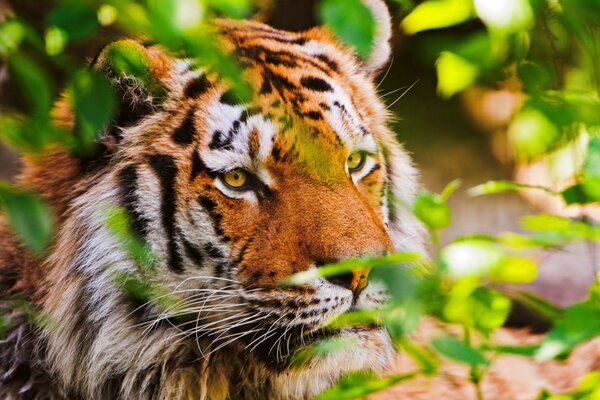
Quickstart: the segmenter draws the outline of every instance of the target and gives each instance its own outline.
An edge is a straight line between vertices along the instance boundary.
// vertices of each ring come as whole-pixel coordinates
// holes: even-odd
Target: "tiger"
[[[19,243],[5,220],[0,225],[0,299],[24,298],[39,314],[5,299],[0,302],[0,311],[8,315],[8,330],[0,348],[0,397],[10,399],[309,399],[321,393],[350,372],[369,370],[385,375],[395,367],[396,353],[388,332],[376,323],[325,330],[329,320],[351,310],[366,310],[382,306],[388,298],[384,284],[370,278],[368,267],[337,276],[321,277],[300,285],[281,285],[288,277],[349,258],[376,257],[400,251],[425,254],[425,230],[408,209],[419,189],[418,174],[408,154],[387,125],[391,116],[377,94],[376,77],[390,60],[391,17],[383,0],[364,0],[377,23],[371,53],[363,58],[322,25],[303,32],[281,31],[257,21],[216,19],[212,24],[224,49],[236,58],[254,95],[244,100],[217,71],[202,68],[189,59],[137,39],[124,39],[108,44],[91,63],[91,68],[108,79],[119,97],[118,111],[109,125],[98,135],[98,153],[82,159],[61,148],[48,149],[44,154],[26,158],[18,184],[41,195],[55,215],[55,231],[48,253],[40,260]],[[129,217],[122,223],[140,239],[151,258],[149,267],[127,249],[108,216],[120,209]],[[295,365],[297,351],[325,339],[348,339],[353,345]],[[144,62],[145,78],[121,72],[111,55],[124,50],[137,55]],[[67,94],[54,108],[55,122],[69,131],[77,128],[72,103]],[[152,299],[127,288],[133,285],[151,289]]]

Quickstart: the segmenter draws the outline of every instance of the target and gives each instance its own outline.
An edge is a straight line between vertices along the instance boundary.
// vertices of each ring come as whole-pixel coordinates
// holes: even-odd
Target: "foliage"
[[[467,365],[470,379],[477,388],[498,354],[516,354],[541,360],[565,357],[576,345],[600,334],[600,283],[591,286],[589,299],[564,309],[527,293],[508,294],[497,289],[499,283],[529,283],[537,277],[537,266],[530,256],[533,250],[559,246],[576,241],[600,241],[600,228],[586,218],[572,219],[542,214],[525,217],[521,224],[528,233],[508,233],[457,238],[442,247],[441,233],[452,221],[447,199],[458,189],[458,182],[453,182],[440,194],[421,192],[411,209],[430,231],[435,251],[431,259],[405,252],[377,259],[349,260],[292,276],[285,284],[297,284],[367,266],[374,267],[371,278],[387,284],[391,297],[390,304],[379,310],[350,312],[331,321],[330,328],[377,322],[387,327],[397,348],[413,358],[418,368],[412,373],[382,378],[366,371],[345,376],[338,384],[322,394],[319,399],[344,399],[362,397],[418,376],[436,374],[442,357]],[[488,182],[471,189],[471,195],[489,195],[508,191],[541,190],[564,199],[566,204],[591,204],[600,201],[600,138],[597,133],[600,123],[600,66],[598,58],[600,3],[581,0],[428,0],[415,4],[409,0],[394,0],[404,12],[400,27],[411,36],[456,27],[461,34],[456,39],[443,41],[435,63],[440,97],[448,98],[476,86],[495,88],[509,86],[524,98],[507,131],[519,162],[537,160],[582,138],[587,147],[585,160],[574,174],[572,184],[560,189],[502,181]],[[238,18],[249,16],[254,4],[249,0],[113,0],[99,1],[61,0],[51,13],[44,33],[15,16],[0,24],[0,55],[26,99],[26,112],[0,111],[0,141],[29,156],[58,145],[84,157],[94,151],[97,133],[110,121],[116,109],[116,98],[105,77],[72,64],[65,52],[68,46],[94,36],[102,27],[114,25],[129,34],[151,39],[176,52],[184,52],[205,68],[218,71],[236,90],[242,99],[250,94],[236,61],[221,51],[206,24],[215,14]],[[0,205],[18,235],[41,257],[51,238],[51,216],[38,196],[0,182]],[[322,0],[317,13],[330,29],[365,58],[371,48],[376,25],[367,8],[358,0]],[[552,322],[554,327],[537,346],[507,347],[495,343],[493,333],[506,321],[513,297]],[[69,76],[67,91],[73,102],[77,121],[74,135],[67,134],[52,122],[51,108],[59,93],[49,76],[48,65],[62,70]],[[146,248],[127,228],[127,218],[121,210],[108,210],[107,224],[141,266],[151,273],[153,261]],[[425,316],[432,316],[449,327],[448,334],[434,338],[430,343],[416,343],[409,336]],[[117,277],[118,285],[144,299],[163,297],[163,292],[147,279],[127,275]],[[597,398],[600,388],[598,372],[587,375],[576,392],[564,396],[541,393],[539,399],[570,399]],[[313,357],[320,357],[352,344],[336,341],[305,348],[295,358],[300,365]],[[117,64],[143,78],[143,63],[130,52],[114,54]],[[6,318],[0,315],[0,333],[5,332]],[[171,299],[162,305],[169,306],[178,299]]]

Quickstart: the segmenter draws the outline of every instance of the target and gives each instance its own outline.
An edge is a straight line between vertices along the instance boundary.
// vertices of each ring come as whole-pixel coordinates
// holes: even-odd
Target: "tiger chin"
[[[0,294],[3,299],[25,298],[51,322],[39,327],[8,299],[0,307],[10,311],[10,328],[0,350],[0,397],[16,399],[305,399],[320,393],[347,372],[369,369],[384,373],[395,356],[386,331],[370,326],[325,331],[328,320],[349,310],[377,307],[385,301],[385,290],[367,281],[367,270],[293,287],[279,285],[289,275],[348,258],[384,254],[398,250],[422,251],[423,230],[402,205],[411,203],[417,187],[417,175],[409,158],[386,125],[388,115],[373,82],[390,57],[390,17],[383,1],[367,0],[378,24],[372,54],[361,60],[322,26],[300,33],[280,31],[258,22],[218,20],[213,23],[225,48],[237,57],[254,92],[252,100],[243,103],[215,71],[202,71],[187,59],[174,57],[159,47],[128,39],[106,45],[91,66],[108,78],[121,98],[117,116],[99,136],[100,155],[82,160],[58,148],[26,161],[19,183],[40,193],[52,208],[57,224],[49,254],[41,261],[29,255],[3,223],[0,227]],[[153,267],[145,270],[127,251],[107,221],[107,210],[125,209],[131,229],[153,255]],[[332,336],[351,339],[352,347],[310,360],[298,369],[291,366],[292,353],[315,341]],[[144,62],[145,80],[118,69],[111,55],[126,49]],[[148,300],[124,289],[122,276],[144,280],[164,294]],[[54,108],[56,123],[72,131],[75,125],[70,98],[66,95]],[[161,296],[177,299],[165,305]]]

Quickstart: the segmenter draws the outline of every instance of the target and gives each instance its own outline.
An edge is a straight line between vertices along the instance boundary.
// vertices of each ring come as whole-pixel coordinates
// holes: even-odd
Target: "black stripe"
[[[198,201],[201,207],[206,210],[210,219],[211,219],[212,225],[215,232],[223,241],[229,241],[230,239],[224,232],[221,225],[223,217],[221,213],[217,211],[217,205],[211,198],[204,196],[199,196]]]
[[[378,170],[381,169],[381,164],[377,163],[371,169],[366,175],[364,175],[362,179],[364,179],[366,178]]]
[[[312,120],[319,120],[323,119],[321,112],[317,111],[307,111],[309,112],[304,112],[302,115]]]
[[[194,136],[195,132],[195,124],[194,120],[195,112],[195,108],[191,108],[187,113],[186,117],[177,129],[172,133],[172,138],[176,144],[183,145],[189,145],[193,143]]]
[[[320,78],[314,77],[303,77],[301,80],[301,84],[305,87],[312,90],[320,92],[330,92],[334,90],[331,85],[324,80]]]
[[[118,174],[120,193],[123,206],[131,218],[131,227],[135,234],[140,235],[140,238],[144,238],[147,233],[148,219],[139,212],[139,198],[137,193],[138,177],[137,167],[134,165],[129,165],[122,169]]]
[[[212,86],[210,82],[204,74],[191,80],[186,86],[184,90],[184,95],[189,98],[196,98],[202,95],[208,91]]]
[[[176,201],[175,180],[178,172],[173,158],[166,155],[154,154],[148,156],[149,162],[159,179],[161,184],[161,204],[162,224],[166,234],[168,253],[167,263],[172,270],[176,272],[183,272],[181,256],[177,250],[175,239],[175,221]]]
[[[182,241],[187,257],[193,261],[196,266],[201,267],[203,266],[204,256],[201,250],[199,249],[193,244],[186,239],[183,239]]]
[[[212,258],[215,259],[224,259],[225,257],[224,253],[218,248],[211,243],[206,243],[203,248],[206,254]]]
[[[324,63],[335,72],[339,71],[339,67],[338,64],[325,55],[323,54],[318,54],[320,55],[316,55],[315,57]]]
[[[200,158],[198,152],[198,150],[194,150],[192,154],[191,170],[190,177],[190,182],[194,181],[206,168],[203,162]]]

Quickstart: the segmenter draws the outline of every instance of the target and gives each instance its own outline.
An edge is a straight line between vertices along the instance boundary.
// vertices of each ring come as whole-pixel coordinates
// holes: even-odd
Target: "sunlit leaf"
[[[495,291],[484,288],[473,287],[471,292],[465,291],[457,284],[451,292],[443,311],[443,315],[447,321],[460,323],[471,328],[475,328],[483,334],[487,335],[502,325],[508,316],[511,306],[510,300],[505,296]]]
[[[442,191],[440,195],[440,196],[443,201],[447,201],[460,187],[462,183],[460,179],[455,179],[447,184]]]
[[[68,36],[65,32],[60,29],[56,27],[51,27],[46,31],[45,38],[46,53],[52,56],[56,55],[62,52],[68,41]]]
[[[414,378],[417,374],[413,373],[394,375],[382,378],[371,372],[356,372],[348,375],[341,379],[337,384],[332,387],[327,389],[321,394],[314,399],[317,400],[331,400],[364,398],[367,395],[375,393],[403,382]]]
[[[454,53],[445,50],[439,57],[436,63],[436,67],[438,80],[438,93],[444,97],[450,97],[472,85],[476,80],[480,72],[479,67],[466,59]]]
[[[6,184],[0,182],[0,207],[8,217],[11,225],[19,238],[39,256],[43,255],[50,242],[52,230],[52,219],[50,211],[39,197],[33,194],[19,190],[15,190]]]
[[[441,336],[433,339],[431,344],[435,350],[446,357],[459,362],[474,366],[481,365],[487,365],[488,362],[484,356],[476,349],[471,347],[451,336]]]
[[[546,233],[559,236],[565,242],[575,240],[585,240],[600,241],[600,227],[588,222],[578,221],[574,221],[564,217],[546,214],[539,214],[526,216],[521,218],[521,225],[524,229],[535,232]]]
[[[504,0],[500,1],[480,0],[474,0],[475,8],[479,17],[486,25],[495,30],[509,33],[528,29],[532,27],[534,22],[534,15],[529,0]]]
[[[445,247],[442,251],[440,257],[445,270],[452,278],[457,279],[467,276],[481,276],[489,274],[493,269],[497,267],[505,256],[505,254],[497,244],[487,241],[476,239],[472,239],[453,243]]]
[[[502,258],[498,265],[493,268],[491,272],[491,277],[495,282],[504,283],[516,283],[523,284],[532,282],[537,278],[538,268],[535,262],[528,258],[516,256],[507,256]]]
[[[55,7],[50,14],[50,23],[55,26],[67,34],[70,39],[77,40],[91,35],[97,30],[98,24],[96,13],[92,6],[85,2],[77,1],[69,1]]]
[[[403,20],[401,25],[404,31],[409,34],[413,34],[422,31],[431,29],[448,27],[459,24],[466,21],[474,16],[474,12],[472,0],[430,0],[417,5],[411,13]]]
[[[14,20],[10,20],[0,24],[0,56],[4,55],[8,55],[18,49],[21,43],[25,38],[27,34],[26,29],[27,29],[20,21]]]
[[[113,6],[109,4],[104,4],[98,8],[97,17],[99,22],[103,26],[107,26],[111,25],[115,22],[118,17],[118,10]]]
[[[319,6],[319,15],[321,19],[340,39],[354,47],[358,55],[366,59],[370,54],[373,46],[376,29],[375,20],[371,12],[361,0],[322,0]]]

